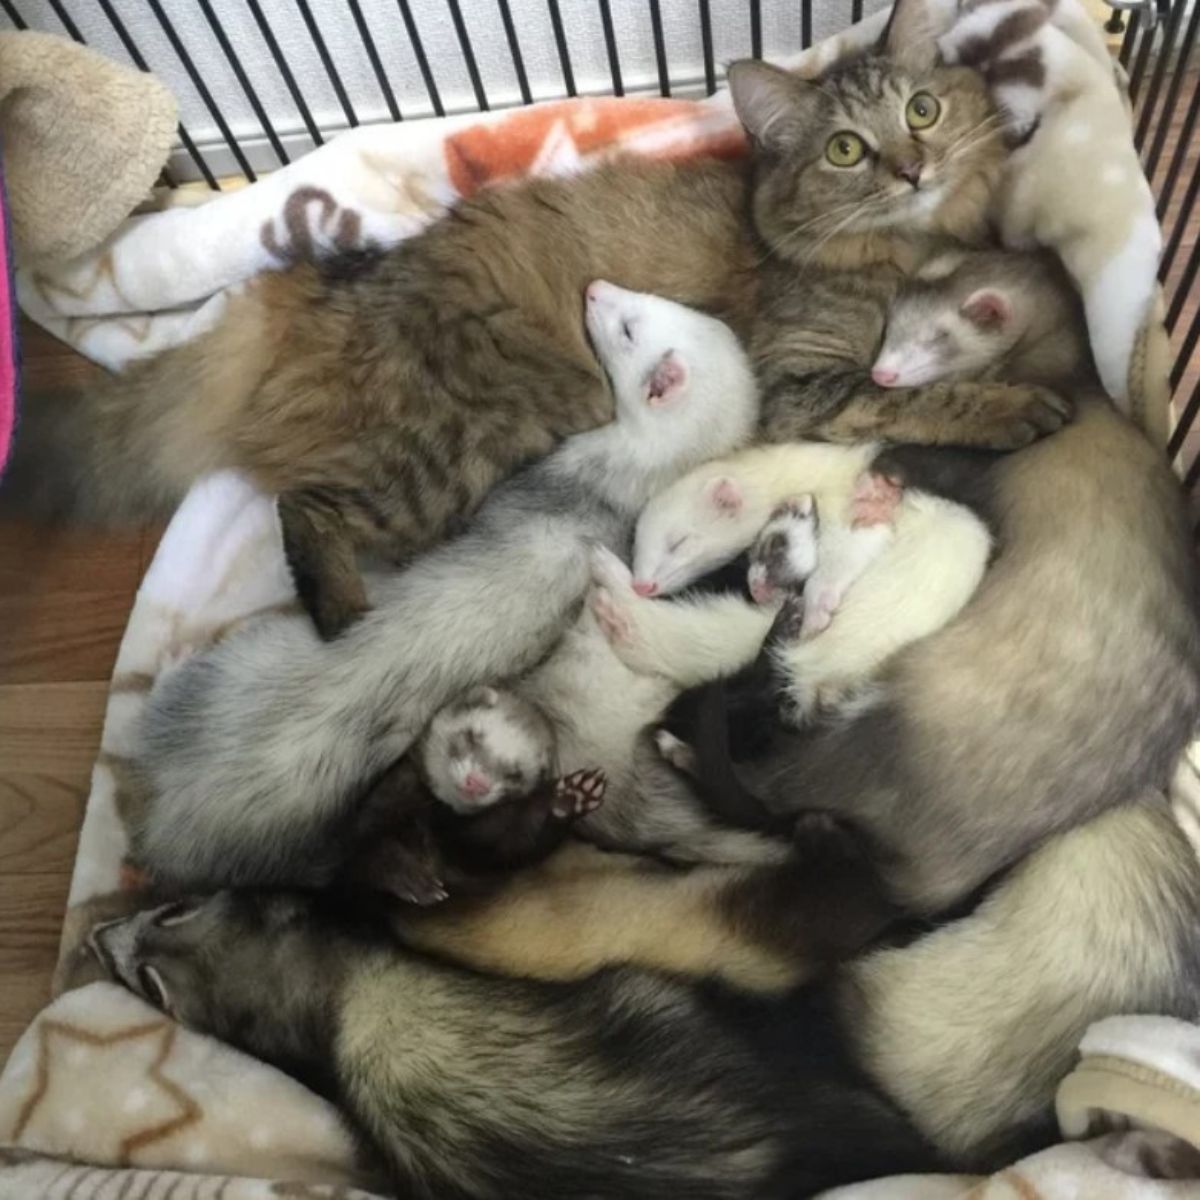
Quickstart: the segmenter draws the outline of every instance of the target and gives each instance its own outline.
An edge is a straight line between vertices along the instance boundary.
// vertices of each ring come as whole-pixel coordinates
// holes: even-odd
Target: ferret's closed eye
[[[621,333],[623,340],[630,345],[634,341],[633,326],[633,322],[627,319],[622,321],[621,326]]]
[[[668,546],[668,553],[675,553],[683,546],[688,539],[687,535],[683,535],[673,540]]]

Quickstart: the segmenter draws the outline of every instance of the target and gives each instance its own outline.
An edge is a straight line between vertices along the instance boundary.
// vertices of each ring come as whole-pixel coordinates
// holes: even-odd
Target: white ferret
[[[916,490],[905,490],[890,521],[855,530],[855,506],[871,500],[862,474],[879,452],[876,446],[844,447],[799,443],[753,448],[696,469],[651,501],[637,523],[632,580],[611,564],[602,579],[608,626],[617,634],[613,646],[633,669],[674,679],[685,687],[737,670],[725,631],[733,620],[755,620],[762,639],[775,617],[772,606],[756,607],[732,596],[705,597],[663,605],[649,597],[678,591],[747,548],[791,497],[814,495],[822,527],[817,536],[817,571],[808,585],[821,597],[826,586],[819,577],[822,542],[830,548],[827,586],[832,598],[817,601],[825,612],[801,636],[779,648],[790,680],[791,706],[800,718],[840,706],[859,692],[892,653],[943,626],[962,609],[981,579],[991,553],[991,537],[982,519],[965,506]],[[791,521],[787,537],[804,542],[803,522]]]

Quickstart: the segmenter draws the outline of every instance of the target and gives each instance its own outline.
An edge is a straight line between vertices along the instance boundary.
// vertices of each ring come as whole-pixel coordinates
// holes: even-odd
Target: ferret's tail
[[[228,454],[230,419],[256,381],[259,352],[228,319],[194,341],[134,365],[126,372],[85,391],[33,394],[24,396],[10,461],[0,481],[0,514],[26,516],[51,523],[130,524],[169,514],[198,475],[231,463]]]

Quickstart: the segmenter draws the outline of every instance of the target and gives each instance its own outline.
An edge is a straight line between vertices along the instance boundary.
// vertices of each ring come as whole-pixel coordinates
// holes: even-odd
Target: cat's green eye
[[[826,158],[833,165],[839,167],[851,167],[859,163],[864,157],[866,149],[863,139],[856,134],[848,131],[842,131],[834,134],[829,140],[826,149]]]
[[[912,96],[906,107],[905,115],[908,126],[913,130],[921,130],[929,128],[935,124],[940,116],[941,108],[939,101],[932,95],[926,92],[918,92]]]

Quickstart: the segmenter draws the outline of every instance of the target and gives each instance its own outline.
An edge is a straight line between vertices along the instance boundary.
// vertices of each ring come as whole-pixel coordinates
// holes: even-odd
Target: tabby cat
[[[25,507],[136,518],[172,505],[199,474],[218,467],[237,467],[278,497],[284,544],[301,599],[325,637],[334,636],[367,607],[356,551],[399,562],[438,539],[451,520],[472,510],[493,484],[564,437],[611,419],[611,393],[585,338],[582,307],[585,284],[599,277],[711,311],[751,338],[766,394],[767,437],[873,438],[1014,448],[1062,425],[1069,406],[1044,389],[987,382],[885,392],[868,377],[887,304],[902,277],[938,239],[983,240],[986,202],[1006,152],[982,79],[971,70],[935,67],[919,0],[905,0],[881,49],[810,84],[759,62],[736,63],[729,76],[735,105],[754,145],[750,163],[626,163],[578,176],[487,190],[464,202],[422,235],[392,250],[266,274],[230,302],[224,320],[208,334],[135,367],[98,393],[68,407],[32,404],[11,487]]]

